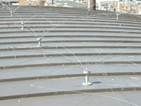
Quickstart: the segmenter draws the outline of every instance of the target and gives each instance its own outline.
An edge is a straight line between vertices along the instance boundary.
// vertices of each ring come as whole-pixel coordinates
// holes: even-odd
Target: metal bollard
[[[21,21],[21,30],[24,30],[24,21]]]
[[[83,83],[81,84],[84,86],[89,86],[93,84],[89,81],[89,77],[90,71],[83,71],[83,74],[85,74],[85,79]]]
[[[40,37],[41,38],[37,38],[38,43],[37,47],[41,47],[42,45],[41,44],[42,38]]]
[[[10,15],[12,18],[13,14],[13,11],[11,9],[10,11]]]
[[[120,20],[119,19],[119,13],[116,13],[116,21]]]

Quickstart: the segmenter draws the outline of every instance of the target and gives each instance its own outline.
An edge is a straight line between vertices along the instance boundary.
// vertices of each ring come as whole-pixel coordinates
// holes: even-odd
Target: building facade
[[[24,6],[28,6],[26,5],[31,6],[45,6],[48,0],[19,0],[19,5]]]

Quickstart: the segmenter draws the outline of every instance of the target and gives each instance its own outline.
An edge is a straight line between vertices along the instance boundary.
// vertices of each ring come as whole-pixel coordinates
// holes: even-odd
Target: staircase
[[[68,95],[75,94],[84,93],[101,92],[140,91],[141,89],[141,21],[140,17],[130,15],[126,14],[120,14],[118,21],[115,13],[99,11],[92,12],[88,15],[89,13],[84,9],[53,8],[51,7],[46,8],[42,7],[19,7],[13,14],[11,17],[7,8],[0,8],[0,101],[5,100],[21,98],[30,98],[38,97],[54,95],[54,96],[68,94]],[[90,76],[90,80],[93,85],[85,87],[82,84],[85,74],[82,73],[86,70],[91,72]]]

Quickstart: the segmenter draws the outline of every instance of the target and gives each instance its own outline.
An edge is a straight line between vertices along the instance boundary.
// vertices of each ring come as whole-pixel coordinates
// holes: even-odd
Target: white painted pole
[[[13,12],[11,8],[10,13],[11,18],[13,16]]]
[[[42,45],[41,44],[42,38],[40,37],[41,38],[37,38],[38,43],[37,47],[41,47]]]
[[[89,86],[93,84],[89,81],[89,76],[90,72],[88,71],[83,71],[83,74],[85,74],[84,82],[81,84],[84,86]]]
[[[117,8],[116,19],[118,22],[119,18],[120,8],[120,1],[118,1]]]
[[[24,30],[24,21],[21,21],[21,30]]]

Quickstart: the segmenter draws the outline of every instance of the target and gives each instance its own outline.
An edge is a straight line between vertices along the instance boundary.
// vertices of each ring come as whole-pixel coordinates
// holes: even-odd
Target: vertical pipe
[[[42,43],[42,38],[40,37],[41,38],[37,38],[38,43],[37,47],[41,47],[42,46],[41,41]]]

